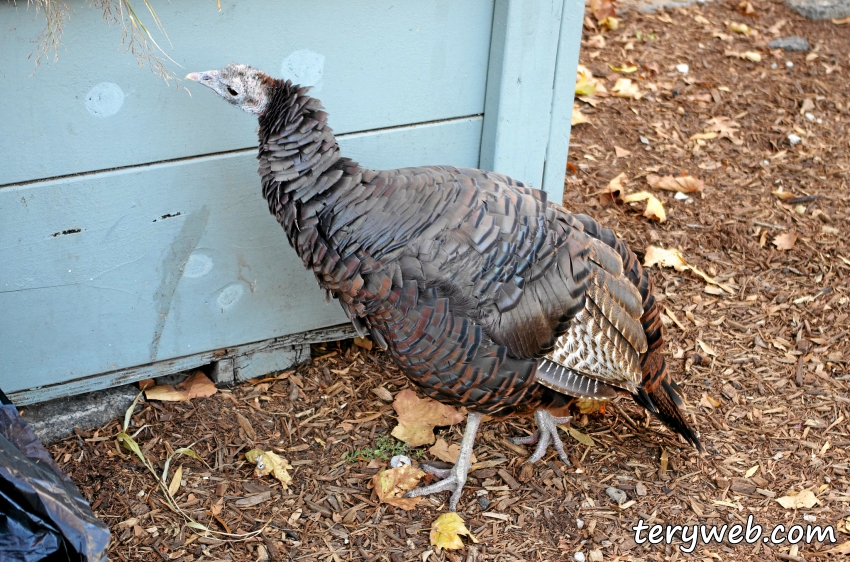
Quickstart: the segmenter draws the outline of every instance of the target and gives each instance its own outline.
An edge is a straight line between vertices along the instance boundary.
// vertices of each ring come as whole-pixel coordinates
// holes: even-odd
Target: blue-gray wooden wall
[[[95,388],[90,379],[104,373],[338,324],[346,321],[337,304],[325,304],[261,199],[255,161],[256,120],[193,85],[168,87],[119,49],[121,30],[108,27],[88,2],[75,1],[58,61],[44,63],[35,72],[31,55],[44,20],[25,4],[0,4],[0,89],[7,94],[0,108],[0,388],[9,393],[85,379],[89,384],[69,384],[66,391]],[[172,42],[167,51],[184,69],[169,66],[180,75],[237,61],[311,85],[328,110],[344,153],[375,169],[439,163],[495,169],[543,187],[560,202],[583,4],[574,0],[263,1],[223,2],[219,13],[214,2],[153,2]]]

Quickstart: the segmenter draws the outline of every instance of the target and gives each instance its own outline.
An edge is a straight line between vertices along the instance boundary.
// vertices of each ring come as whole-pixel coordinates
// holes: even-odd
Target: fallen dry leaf
[[[650,193],[648,192],[639,192],[623,196],[623,202],[626,203],[636,202],[646,200],[647,202],[643,215],[651,220],[662,222],[666,222],[666,213],[660,200]]]
[[[686,193],[691,193],[697,191],[702,192],[704,188],[704,181],[698,179],[691,176],[674,177],[672,176],[658,176],[650,173],[646,179],[650,186],[655,189]]]
[[[455,512],[448,512],[438,517],[432,524],[430,535],[430,545],[444,549],[461,549],[464,545],[459,535],[466,535],[475,543],[479,542],[466,527],[462,518]]]
[[[631,79],[625,78],[619,78],[611,90],[611,92],[615,97],[628,98],[638,100],[643,96],[637,85]]]
[[[654,246],[650,246],[646,248],[644,260],[644,265],[650,267],[657,264],[663,267],[671,267],[680,272],[684,272],[690,270],[707,282],[711,284],[719,287],[731,295],[735,291],[728,285],[718,282],[697,268],[688,264],[679,250],[675,249],[666,249]]]
[[[615,17],[608,17],[599,22],[601,29],[614,30],[618,29],[619,25],[619,20]]]
[[[183,474],[182,465],[180,465],[175,471],[172,477],[171,482],[168,487],[168,494],[173,497],[175,496],[181,484],[182,474]]]
[[[843,25],[850,24],[850,16],[840,19],[831,19],[832,23],[833,23],[837,25]]]
[[[811,508],[816,504],[820,503],[811,490],[804,490],[797,493],[790,493],[787,495],[776,499],[776,501],[786,509],[798,509],[803,508],[807,509]]]
[[[372,486],[381,502],[406,510],[412,510],[423,497],[407,498],[402,497],[406,492],[414,489],[425,474],[425,472],[410,465],[404,464],[396,468],[385,470],[377,473],[371,478]]]
[[[835,554],[843,554],[845,555],[850,554],[850,540],[843,543],[827,551],[827,552]],[[847,23],[850,23],[850,17],[847,18]]]
[[[727,50],[724,54],[729,57],[733,58],[737,58],[754,62],[759,62],[763,59],[760,54],[754,51],[748,51],[740,52],[731,50]]]
[[[743,140],[737,137],[740,129],[740,125],[729,117],[723,116],[718,117],[713,117],[706,121],[709,125],[707,132],[715,132],[719,134],[719,138],[727,138],[736,145],[743,145]]]
[[[429,453],[433,456],[445,462],[454,463],[456,462],[460,451],[460,447],[457,443],[450,445],[442,438],[437,438],[435,444],[429,448]],[[473,452],[470,459],[472,464],[476,464],[477,460]]]
[[[601,49],[605,47],[606,41],[603,35],[594,35],[588,39],[585,43],[586,47],[593,49]]]
[[[727,27],[732,31],[739,34],[748,35],[751,33],[751,29],[746,24],[734,22],[730,22]]]
[[[630,151],[615,145],[614,147],[615,151],[615,156],[618,158],[628,157],[632,155],[632,152]]]
[[[418,398],[413,390],[405,389],[398,393],[392,405],[398,415],[398,424],[393,430],[391,434],[395,437],[414,447],[435,442],[433,431],[434,427],[448,426],[462,422],[465,417],[454,408],[440,403],[428,398],[422,399]]]
[[[274,452],[264,451],[260,449],[253,449],[245,453],[246,460],[251,463],[256,465],[255,472],[255,476],[258,478],[272,474],[276,479],[280,481],[284,489],[288,489],[292,479],[287,470],[294,468],[286,460],[282,458]]]
[[[722,401],[713,397],[704,392],[700,400],[700,405],[707,408],[712,409],[719,407]]]
[[[623,196],[626,190],[624,186],[627,180],[625,173],[620,173],[610,181],[607,187],[599,193],[599,202],[604,206],[609,206],[623,203]]]
[[[637,72],[638,68],[637,66],[626,64],[620,67],[616,67],[610,64],[609,67],[612,71],[626,74],[631,73]]]
[[[148,400],[171,401],[187,401],[196,398],[203,398],[208,397],[216,393],[217,389],[212,381],[202,371],[197,371],[175,387],[171,385],[154,386],[145,390],[145,395]]]
[[[577,70],[577,75],[575,89],[575,96],[591,96],[596,93],[598,82],[593,76],[591,71],[583,65],[578,65]]]
[[[796,197],[793,193],[784,191],[780,188],[779,190],[771,192],[776,196],[776,197],[783,201]]]
[[[793,248],[797,240],[798,236],[796,232],[789,232],[777,235],[773,240],[773,243],[778,250],[789,250]]]
[[[595,441],[588,435],[579,431],[571,426],[567,428],[569,434],[577,441],[587,446],[595,446]],[[558,426],[563,428],[565,426]]]
[[[354,344],[358,346],[367,350],[372,350],[373,346],[373,342],[367,337],[354,337]]]
[[[601,22],[607,18],[616,16],[616,8],[614,0],[590,0],[589,5],[592,12],[597,22]]]
[[[571,124],[573,126],[586,123],[590,123],[586,116],[582,113],[580,109],[576,103],[574,103],[572,111]]]
[[[602,411],[604,412],[605,407],[608,402],[607,400],[597,400],[589,398],[578,398],[576,401],[576,406],[581,414],[588,414]]]
[[[708,355],[717,356],[717,355],[716,351],[709,346],[709,345],[698,339],[696,340],[698,344],[703,351],[705,353]]]

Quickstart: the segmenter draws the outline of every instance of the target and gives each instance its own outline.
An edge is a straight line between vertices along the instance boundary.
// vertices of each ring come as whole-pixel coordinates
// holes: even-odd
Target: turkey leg
[[[417,497],[449,490],[453,491],[449,503],[449,510],[455,511],[465,484],[470,466],[470,460],[474,442],[481,419],[481,414],[469,413],[457,461],[452,469],[440,469],[423,464],[422,469],[444,479],[434,484],[407,492],[403,497]]]
[[[513,438],[511,441],[516,444],[530,444],[537,443],[537,447],[531,457],[528,458],[526,462],[533,464],[544,457],[550,444],[554,445],[562,462],[568,466],[572,466],[564,450],[564,446],[558,434],[558,430],[557,425],[569,423],[573,417],[556,418],[546,410],[537,410],[534,415],[538,430],[534,433],[526,437]]]

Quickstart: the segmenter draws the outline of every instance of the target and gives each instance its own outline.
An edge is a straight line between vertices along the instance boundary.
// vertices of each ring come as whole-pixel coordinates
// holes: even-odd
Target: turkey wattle
[[[445,479],[410,493],[412,497],[451,489],[450,509],[455,509],[466,479],[472,447],[481,416],[534,415],[539,432],[518,441],[539,443],[529,462],[541,459],[552,442],[563,462],[569,464],[556,428],[578,397],[606,401],[624,392],[695,446],[702,447],[680,410],[680,391],[668,375],[662,353],[661,325],[651,280],[627,245],[587,216],[574,215],[546,199],[546,194],[505,176],[480,170],[432,166],[380,171],[369,170],[342,156],[320,102],[307,94],[308,88],[272,78],[246,65],[231,64],[223,69],[189,74],[187,78],[207,86],[229,102],[259,116],[259,170],[265,199],[306,268],[313,271],[320,286],[338,300],[359,333],[367,333],[390,353],[411,380],[432,398],[470,410],[458,461],[451,471],[429,469]]]

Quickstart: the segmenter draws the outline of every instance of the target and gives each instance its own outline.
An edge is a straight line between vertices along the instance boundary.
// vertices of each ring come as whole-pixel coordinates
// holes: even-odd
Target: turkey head
[[[232,63],[221,69],[187,74],[186,79],[194,81],[211,89],[228,102],[239,107],[248,113],[257,114],[262,114],[268,106],[268,97],[267,88],[273,84],[274,80],[265,74],[247,65]]]

